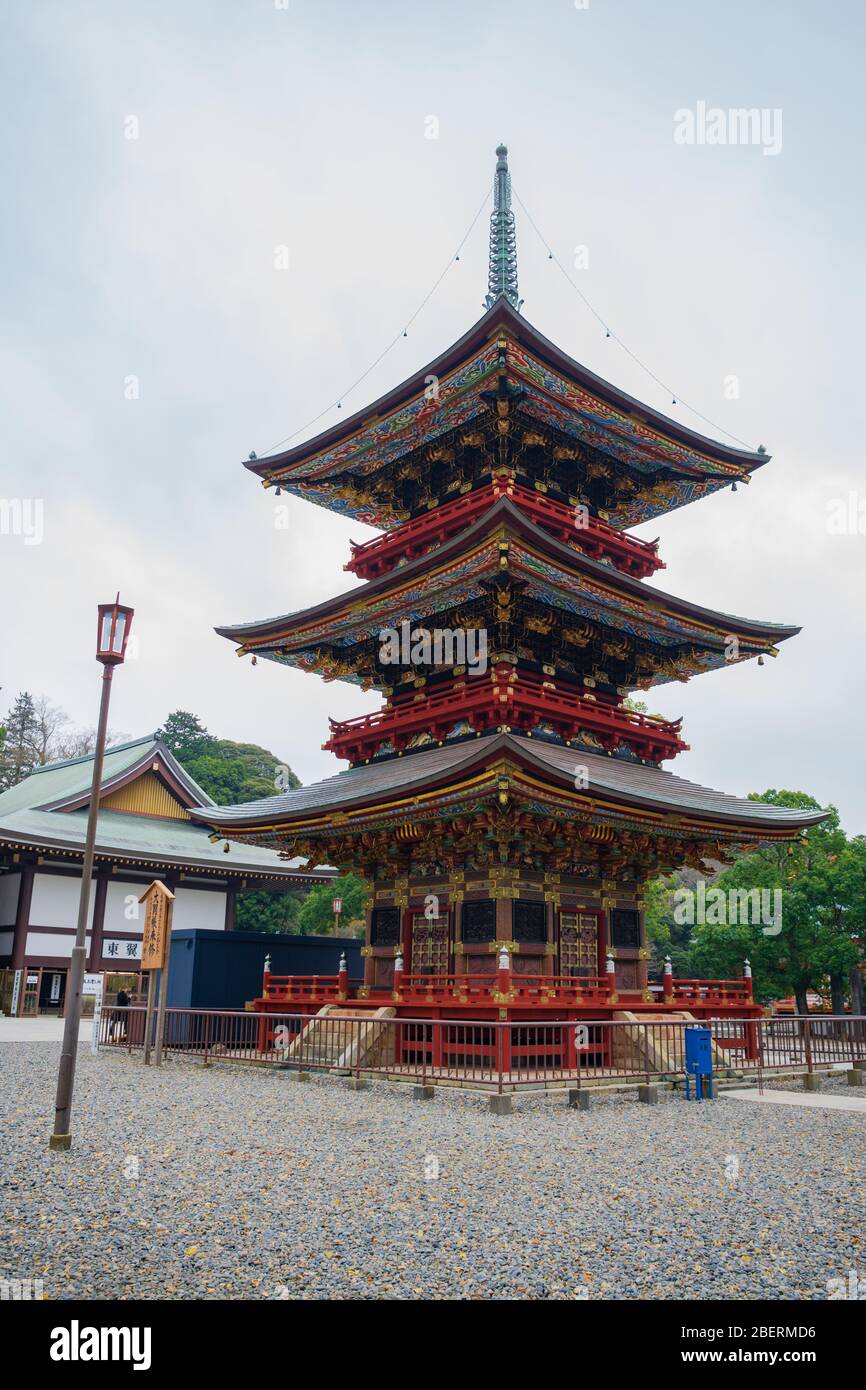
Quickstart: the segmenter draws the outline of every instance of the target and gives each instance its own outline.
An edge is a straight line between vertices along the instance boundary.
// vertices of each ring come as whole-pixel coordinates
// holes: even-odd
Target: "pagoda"
[[[663,567],[656,543],[634,538],[628,528],[747,481],[770,457],[707,439],[626,395],[567,356],[526,321],[521,312],[507,149],[497,149],[486,312],[450,349],[374,403],[298,447],[245,463],[268,490],[283,490],[378,528],[380,536],[352,547],[346,569],[363,582],[305,611],[216,630],[247,654],[379,691],[384,703],[375,713],[331,723],[325,747],[349,765],[334,777],[263,801],[196,812],[215,833],[361,874],[368,893],[364,982],[267,978],[259,1008],[391,1005],[410,1018],[603,1018],[682,1007],[693,1013],[755,1015],[749,978],[726,982],[664,981],[649,989],[643,887],[661,872],[730,859],[762,843],[793,841],[822,815],[770,806],[696,786],[666,768],[685,747],[680,722],[643,713],[642,691],[741,661],[769,658],[800,629],[708,610],[646,582]]]

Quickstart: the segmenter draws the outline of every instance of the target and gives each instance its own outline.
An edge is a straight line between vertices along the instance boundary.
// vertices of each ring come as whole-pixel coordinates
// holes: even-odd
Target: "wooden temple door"
[[[559,972],[560,976],[579,977],[595,976],[599,974],[599,914],[582,910],[570,911],[562,910],[559,914]]]
[[[413,912],[411,919],[411,944],[410,975],[415,976],[433,976],[448,975],[452,973],[452,952],[451,913],[446,910],[442,915],[428,916],[426,912]]]

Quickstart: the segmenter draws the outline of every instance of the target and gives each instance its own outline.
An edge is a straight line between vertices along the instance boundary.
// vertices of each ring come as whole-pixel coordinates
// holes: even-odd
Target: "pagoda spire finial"
[[[507,159],[508,151],[506,145],[498,145],[496,152],[497,158],[494,189],[494,206],[490,221],[490,233],[488,291],[485,301],[485,308],[491,308],[500,297],[505,297],[518,312],[523,301],[519,299],[515,224],[511,203],[511,180]]]

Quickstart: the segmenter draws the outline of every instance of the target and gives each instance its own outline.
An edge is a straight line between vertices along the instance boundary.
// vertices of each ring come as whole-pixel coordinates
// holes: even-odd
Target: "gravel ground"
[[[567,1110],[564,1098],[520,1097],[512,1117],[493,1117],[477,1094],[440,1091],[432,1103],[414,1101],[408,1089],[379,1084],[357,1094],[327,1076],[300,1085],[284,1073],[172,1061],[159,1073],[124,1055],[79,1056],[73,1152],[65,1155],[47,1151],[59,1047],[49,1043],[0,1044],[0,1107],[4,1137],[0,1166],[0,1275],[42,1278],[46,1298],[725,1298],[826,1299],[826,1280],[866,1271],[861,1192],[866,1171],[863,1116],[851,1113],[767,1107],[729,1101],[687,1105],[680,1096],[666,1095],[652,1108],[623,1095],[600,1100],[588,1114]]]
[[[866,1087],[856,1087],[848,1084],[846,1073],[844,1071],[821,1076],[819,1090],[828,1094],[860,1098],[866,1098]],[[765,1089],[803,1091],[803,1083],[801,1079],[780,1080],[765,1074],[764,1083]]]

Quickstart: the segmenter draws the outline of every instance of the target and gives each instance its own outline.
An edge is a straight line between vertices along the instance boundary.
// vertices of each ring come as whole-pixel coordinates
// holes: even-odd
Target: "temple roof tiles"
[[[636,506],[634,516],[621,522],[628,525],[660,515],[701,495],[746,477],[770,459],[767,453],[733,447],[707,437],[645,405],[570,358],[532,326],[503,296],[449,349],[373,403],[310,440],[264,459],[252,458],[244,465],[264,479],[333,509],[386,528],[396,522],[330,493],[325,485],[348,469],[363,475],[379,469],[421,443],[428,442],[488,412],[479,392],[492,383],[504,360],[507,373],[522,388],[521,409],[530,416],[622,460],[642,472],[669,470],[679,489],[662,504]],[[430,397],[430,380],[437,381],[437,395]]]
[[[508,559],[549,602],[558,597],[567,610],[577,612],[595,605],[611,624],[638,629],[657,627],[671,641],[697,637],[720,649],[733,634],[755,653],[797,634],[799,627],[743,618],[699,606],[632,577],[561,542],[533,522],[507,498],[500,498],[477,522],[425,554],[383,575],[309,608],[263,620],[216,628],[218,634],[265,655],[282,643],[350,643],[352,633],[368,627],[372,631],[401,620],[416,621],[445,603],[446,587],[453,579],[472,590],[470,570],[475,556],[476,582],[497,567],[499,536],[517,538],[528,544]],[[489,554],[483,549],[487,539],[494,544]]]
[[[511,758],[538,772],[554,786],[574,789],[575,761],[587,770],[586,798],[604,797],[620,804],[644,807],[658,811],[677,811],[717,823],[770,830],[783,830],[820,823],[826,813],[782,808],[706,788],[660,768],[619,760],[511,734],[492,734],[464,743],[428,749],[398,758],[344,770],[326,780],[267,799],[238,806],[193,810],[191,815],[230,834],[285,825],[317,813],[342,811],[387,802],[468,776],[480,766],[489,766],[494,760]]]

